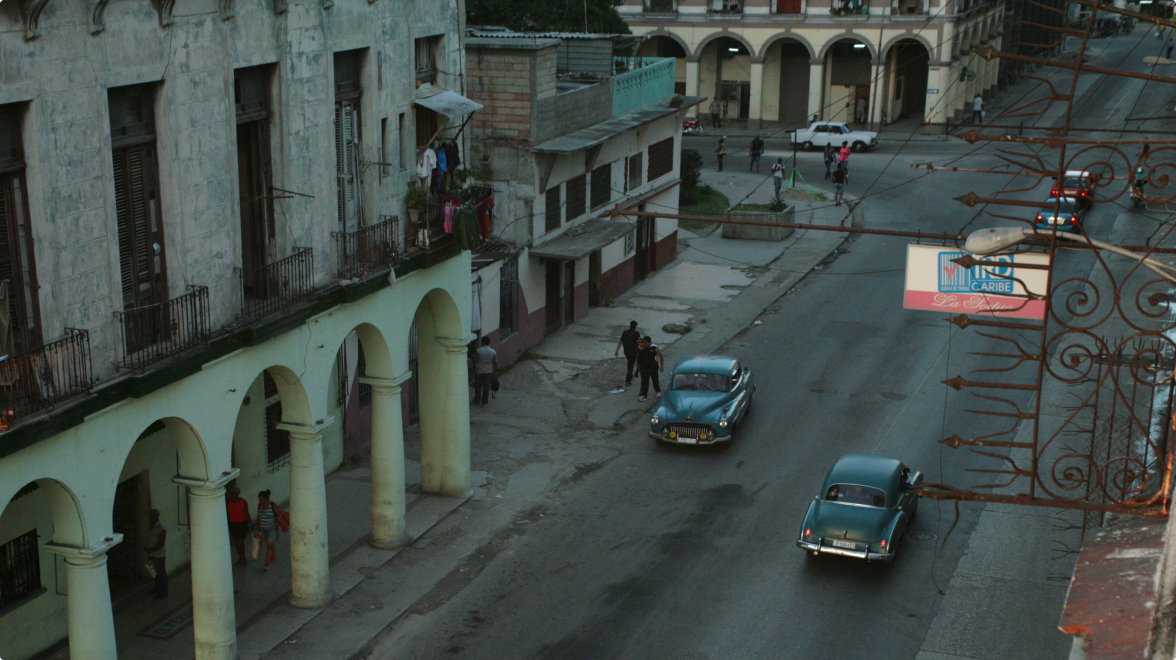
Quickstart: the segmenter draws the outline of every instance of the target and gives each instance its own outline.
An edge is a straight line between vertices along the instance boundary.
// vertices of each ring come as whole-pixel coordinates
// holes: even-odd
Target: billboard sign
[[[1047,301],[1026,299],[1026,285],[1032,294],[1045,295],[1049,271],[1042,269],[1016,268],[1013,264],[1049,265],[1049,255],[1037,253],[1002,254],[983,257],[984,261],[1006,263],[1010,266],[989,265],[966,268],[952,261],[967,254],[959,248],[908,244],[904,305],[908,309],[1035,319],[1044,319]]]

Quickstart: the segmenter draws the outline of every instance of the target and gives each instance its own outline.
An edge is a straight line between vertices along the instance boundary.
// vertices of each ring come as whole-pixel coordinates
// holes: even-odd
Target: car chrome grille
[[[667,432],[673,432],[679,437],[698,439],[702,433],[706,433],[708,439],[714,437],[713,431],[708,425],[692,424],[669,424],[667,427]]]

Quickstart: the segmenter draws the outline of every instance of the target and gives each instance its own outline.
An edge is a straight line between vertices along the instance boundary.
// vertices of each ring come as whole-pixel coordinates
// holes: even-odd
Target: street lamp
[[[964,249],[969,252],[981,256],[988,256],[1002,251],[1027,239],[1055,235],[1060,238],[1088,245],[1134,259],[1169,281],[1176,283],[1176,268],[1115,245],[1081,236],[1058,232],[1054,234],[1043,234],[1027,228],[1015,227],[999,227],[976,231],[969,235],[965,242]]]

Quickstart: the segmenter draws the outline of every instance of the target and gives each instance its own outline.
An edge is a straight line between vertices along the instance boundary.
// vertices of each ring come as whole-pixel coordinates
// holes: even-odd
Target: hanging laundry
[[[416,170],[417,178],[424,181],[428,180],[437,164],[437,156],[435,151],[430,148],[425,148],[422,152],[418,161]]]
[[[452,171],[460,168],[461,162],[458,146],[456,142],[450,142],[445,147],[447,162]]]
[[[480,235],[483,240],[489,239],[491,226],[491,213],[494,203],[494,199],[492,195],[488,195],[479,205],[478,217],[480,228]]]
[[[478,223],[473,205],[464,205],[456,210],[455,225],[456,239],[458,243],[463,249],[472,250],[477,249],[480,244],[478,229]]]
[[[445,203],[444,212],[443,228],[446,233],[453,233],[453,219],[455,208],[455,204],[451,202]]]
[[[449,172],[449,168],[447,166],[447,153],[445,148],[441,146],[436,152],[437,168],[443,173]]]

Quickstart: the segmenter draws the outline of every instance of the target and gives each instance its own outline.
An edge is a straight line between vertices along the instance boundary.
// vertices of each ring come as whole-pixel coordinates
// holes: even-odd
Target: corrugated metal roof
[[[568,154],[595,146],[627,131],[676,113],[702,102],[707,97],[698,97],[688,96],[680,108],[672,108],[667,104],[651,105],[580,130],[546,141],[532,148],[532,152],[543,153]]]
[[[636,35],[630,35],[603,33],[548,32],[518,32],[503,30],[490,30],[475,28],[469,28],[466,33],[471,36],[482,37],[509,38],[552,38],[572,40],[591,40],[602,39],[617,40],[632,39]]]
[[[459,117],[471,114],[485,107],[457,93],[439,88],[431,83],[426,83],[416,90],[415,103],[451,118]]]
[[[602,218],[596,218],[568,228],[564,233],[541,245],[532,247],[530,251],[531,256],[546,259],[577,261],[627,235],[633,230],[633,226],[626,222],[614,221]]]

